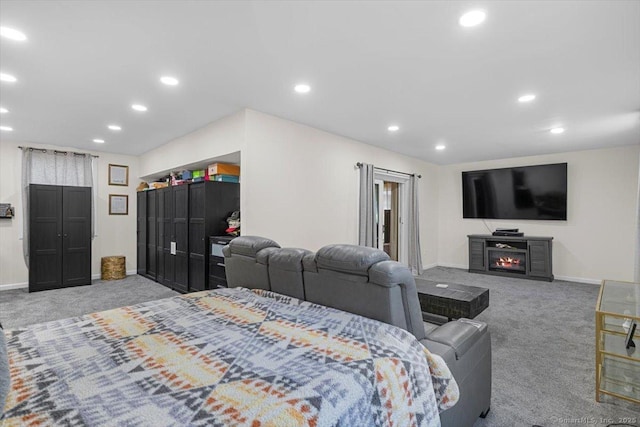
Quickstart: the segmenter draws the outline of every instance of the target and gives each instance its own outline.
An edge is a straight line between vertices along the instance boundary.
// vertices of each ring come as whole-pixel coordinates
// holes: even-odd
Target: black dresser
[[[214,289],[222,287],[227,287],[227,283],[224,257],[222,253],[222,248],[235,238],[232,236],[209,236],[209,247],[210,251],[209,260],[209,266],[208,289]]]

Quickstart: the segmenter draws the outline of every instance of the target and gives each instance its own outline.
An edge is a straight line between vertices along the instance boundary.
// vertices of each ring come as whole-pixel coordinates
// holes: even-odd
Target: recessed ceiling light
[[[131,105],[131,108],[135,110],[140,112],[144,112],[148,110],[149,109],[145,106],[140,104],[135,104]]]
[[[16,41],[23,41],[27,40],[27,38],[25,34],[15,29],[7,27],[0,27],[0,36],[6,38]]]
[[[306,93],[310,92],[311,88],[308,84],[297,84],[294,88],[294,90],[298,93]]]
[[[445,145],[441,144],[435,146],[435,149],[440,151],[445,149],[446,147]]]
[[[565,128],[561,127],[551,128],[550,132],[554,134],[561,134],[565,132]]]
[[[105,142],[103,139],[93,139],[94,144],[95,143],[99,143],[101,144]]]
[[[0,107],[0,114],[4,114],[9,112],[9,110],[3,107]]]
[[[8,126],[0,126],[0,131],[6,131],[8,132],[13,131],[13,128]]]
[[[173,86],[178,85],[179,83],[178,79],[175,78],[170,76],[164,76],[160,78],[160,80],[163,84]]]
[[[17,79],[15,76],[8,74],[4,73],[0,73],[0,81],[6,82],[10,82],[12,83],[17,81]]]
[[[122,129],[119,125],[111,124],[112,125],[108,125],[108,129],[115,131],[120,131]]]
[[[399,130],[400,129],[398,125],[391,125],[386,129],[391,132],[395,132]]]
[[[531,102],[532,101],[536,99],[536,95],[534,94],[525,94],[527,95],[523,95],[518,98],[518,102],[523,103]]]
[[[481,10],[474,10],[466,13],[462,15],[459,19],[459,24],[464,27],[471,27],[476,26],[482,23],[486,18],[486,13]]]

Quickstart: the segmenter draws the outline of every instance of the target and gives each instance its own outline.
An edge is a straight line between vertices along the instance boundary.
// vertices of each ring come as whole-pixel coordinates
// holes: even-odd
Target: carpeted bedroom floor
[[[121,280],[108,281],[94,280],[92,286],[83,286],[30,293],[25,289],[19,289],[0,291],[0,323],[7,329],[13,329],[32,324],[72,317],[152,300],[174,296],[180,294],[157,283],[138,275],[133,275]]]
[[[472,274],[460,269],[438,267],[427,270],[421,277],[430,280],[479,286],[490,288],[490,307],[476,318],[488,323],[492,336],[493,364],[493,386],[491,411],[486,419],[479,419],[474,427],[495,426],[502,427],[539,425],[545,427],[571,425],[605,426],[619,422],[625,417],[636,420],[625,425],[640,425],[640,406],[604,396],[604,403],[596,403],[594,399],[595,380],[594,375],[595,353],[594,312],[599,286],[562,281],[546,282]],[[171,296],[178,294],[141,276],[130,276],[120,281],[95,281],[94,285],[29,294],[25,289],[0,291],[0,321],[6,329],[10,329],[46,321],[65,318]]]

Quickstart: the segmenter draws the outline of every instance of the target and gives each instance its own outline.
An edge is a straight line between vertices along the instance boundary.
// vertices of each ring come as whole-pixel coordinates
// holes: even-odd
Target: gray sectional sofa
[[[294,248],[282,248],[272,240],[255,236],[240,236],[223,249],[225,260],[228,287],[260,288],[368,317],[400,327],[410,332],[433,353],[440,355],[449,367],[460,388],[460,399],[455,406],[441,413],[441,422],[443,427],[463,427],[472,426],[478,417],[484,417],[489,412],[491,395],[491,348],[490,335],[486,324],[474,320],[462,319],[439,326],[423,323],[414,279],[408,268],[397,262],[391,261],[386,253],[377,249],[351,245],[331,245],[323,247],[316,253],[307,250]]]

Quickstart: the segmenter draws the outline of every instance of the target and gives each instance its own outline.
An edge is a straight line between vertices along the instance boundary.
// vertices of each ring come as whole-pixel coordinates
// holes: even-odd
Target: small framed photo
[[[109,164],[109,180],[108,184],[111,185],[124,186],[128,186],[128,177],[129,167],[124,165]]]
[[[128,215],[128,195],[110,194],[109,197],[109,215]]]

